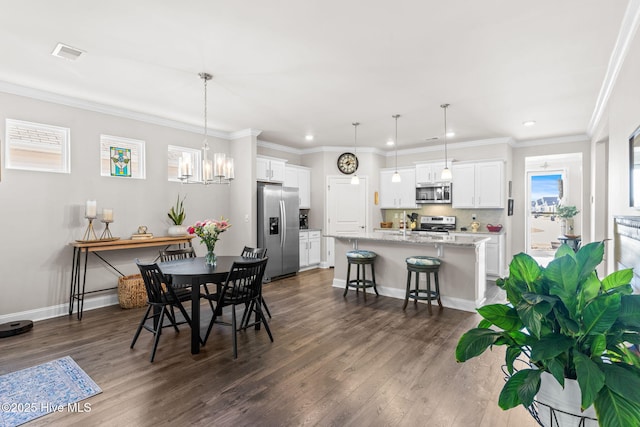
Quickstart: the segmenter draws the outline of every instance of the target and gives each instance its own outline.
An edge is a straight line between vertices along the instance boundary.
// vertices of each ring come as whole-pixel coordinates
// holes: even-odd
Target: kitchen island
[[[346,282],[347,266],[346,252],[353,249],[371,250],[378,254],[375,264],[375,273],[378,292],[382,295],[404,299],[406,289],[407,271],[405,260],[408,256],[422,255],[438,257],[442,262],[439,273],[441,299],[444,306],[472,312],[485,301],[486,286],[485,254],[488,237],[440,234],[421,235],[417,233],[382,233],[374,232],[345,235],[329,235],[325,237],[335,237],[335,262],[333,286],[343,288]],[[423,276],[420,287],[424,287]],[[350,297],[353,291],[346,296]]]

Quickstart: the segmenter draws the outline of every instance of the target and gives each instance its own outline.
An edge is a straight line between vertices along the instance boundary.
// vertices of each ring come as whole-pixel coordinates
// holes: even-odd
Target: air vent
[[[58,44],[52,53],[53,56],[73,61],[77,60],[84,52],[84,51],[61,43]]]

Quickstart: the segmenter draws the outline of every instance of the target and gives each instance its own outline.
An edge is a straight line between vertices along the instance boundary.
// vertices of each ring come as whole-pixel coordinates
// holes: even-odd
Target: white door
[[[367,226],[368,210],[367,193],[368,183],[366,177],[360,177],[360,185],[355,185],[351,184],[351,177],[334,176],[327,178],[327,222],[326,229],[329,234],[346,235],[367,232]],[[334,266],[334,243],[332,238],[327,238],[327,242],[326,246],[327,252],[327,261],[330,266]]]

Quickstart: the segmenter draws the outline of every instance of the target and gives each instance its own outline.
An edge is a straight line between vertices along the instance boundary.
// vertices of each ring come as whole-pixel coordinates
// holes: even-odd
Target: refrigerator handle
[[[285,204],[283,200],[279,201],[280,206],[281,228],[281,247],[284,247],[284,243],[286,238],[286,215]]]

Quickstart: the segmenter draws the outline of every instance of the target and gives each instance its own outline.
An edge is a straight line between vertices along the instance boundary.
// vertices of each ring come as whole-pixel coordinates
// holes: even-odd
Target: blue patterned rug
[[[89,412],[91,408],[89,403],[82,404],[77,403],[102,392],[95,382],[80,368],[70,356],[62,358],[29,368],[0,376],[0,427],[10,427],[17,426],[52,412]]]

